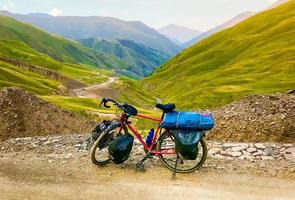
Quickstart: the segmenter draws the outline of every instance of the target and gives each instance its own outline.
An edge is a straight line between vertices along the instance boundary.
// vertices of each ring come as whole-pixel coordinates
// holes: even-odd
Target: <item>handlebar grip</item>
[[[99,106],[100,108],[102,104],[103,104],[105,108],[110,108],[109,104],[108,106],[107,103],[109,100],[108,98],[103,98]]]
[[[111,107],[107,105],[107,102],[109,101],[105,101],[104,103],[104,107],[109,108]]]

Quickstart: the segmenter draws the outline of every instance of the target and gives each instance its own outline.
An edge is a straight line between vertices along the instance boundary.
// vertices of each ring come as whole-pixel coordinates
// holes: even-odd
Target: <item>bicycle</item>
[[[137,109],[131,105],[126,103],[122,104],[110,98],[103,98],[99,106],[104,105],[105,108],[110,108],[107,102],[112,102],[114,106],[118,108],[122,113],[116,118],[108,122],[107,127],[99,136],[95,141],[91,149],[91,159],[94,165],[103,166],[110,162],[110,160],[107,149],[108,143],[120,135],[125,134],[130,130],[143,146],[146,154],[136,165],[136,169],[144,170],[144,161],[151,156],[158,156],[160,160],[166,167],[174,172],[174,177],[176,172],[181,173],[187,173],[192,172],[202,167],[207,157],[207,146],[203,137],[198,144],[199,149],[197,159],[195,160],[187,160],[181,157],[175,150],[175,140],[173,135],[170,130],[165,129],[163,130],[160,126],[162,120],[163,120],[165,113],[173,111],[175,108],[175,104],[156,104],[155,107],[163,111],[160,119],[137,113]],[[157,127],[150,146],[146,144],[146,143],[139,133],[129,120],[130,117],[138,117],[153,121],[157,123]]]

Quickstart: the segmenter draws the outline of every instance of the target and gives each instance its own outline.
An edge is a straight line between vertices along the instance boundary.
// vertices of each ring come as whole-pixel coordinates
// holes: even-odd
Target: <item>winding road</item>
[[[103,83],[99,84],[92,85],[87,87],[76,89],[72,91],[74,95],[75,95],[81,98],[103,98],[101,97],[117,98],[118,96],[118,92],[116,89],[112,88],[112,84],[115,83],[118,78],[116,77],[109,77],[107,81]]]

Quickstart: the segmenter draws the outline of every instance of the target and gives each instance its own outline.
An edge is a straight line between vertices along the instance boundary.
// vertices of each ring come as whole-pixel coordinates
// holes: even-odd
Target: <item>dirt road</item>
[[[100,199],[130,200],[135,199],[189,199],[240,200],[244,199],[259,200],[266,199],[295,200],[295,180],[294,171],[289,171],[290,165],[286,166],[278,161],[267,161],[255,164],[244,161],[220,161],[216,159],[208,158],[205,167],[194,173],[188,174],[177,174],[176,180],[171,179],[172,172],[163,167],[156,157],[147,161],[146,166],[146,171],[142,173],[135,170],[135,164],[142,156],[136,149],[125,165],[118,165],[110,164],[105,167],[99,168],[91,164],[87,151],[77,150],[77,144],[86,137],[84,136],[68,135],[70,136],[46,137],[41,137],[37,140],[33,139],[24,141],[17,139],[11,142],[0,144],[0,199]],[[287,174],[272,175],[270,170],[277,164],[282,167],[281,171],[285,170]]]
[[[83,88],[76,89],[72,91],[76,96],[83,98],[99,98],[104,97],[117,98],[118,94],[118,92],[110,86],[117,80],[117,77],[109,77],[107,82],[90,86]]]
[[[202,169],[198,172],[187,175],[178,175],[175,181],[171,180],[171,172],[162,167],[158,167],[149,169],[144,173],[134,171],[134,166],[128,166],[122,169],[113,165],[103,168],[98,168],[90,164],[89,160],[85,158],[77,160],[75,158],[65,163],[52,163],[50,164],[46,161],[37,161],[32,158],[32,160],[14,161],[1,161],[0,194],[1,199],[117,199],[171,199],[211,199],[218,200],[261,199],[274,199],[279,200],[295,199],[295,181],[269,177],[263,177],[244,175],[222,173],[218,173],[211,170]]]

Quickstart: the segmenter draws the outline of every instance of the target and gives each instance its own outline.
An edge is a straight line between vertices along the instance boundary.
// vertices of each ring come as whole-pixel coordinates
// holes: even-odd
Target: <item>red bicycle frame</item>
[[[135,136],[140,142],[144,147],[145,150],[149,151],[153,154],[157,155],[162,154],[176,154],[175,149],[176,148],[164,148],[159,151],[154,150],[155,148],[156,141],[161,130],[160,124],[163,119],[163,114],[161,118],[155,118],[151,117],[141,114],[137,114],[136,117],[143,118],[149,120],[154,121],[158,123],[156,131],[154,135],[153,136],[152,142],[150,146],[148,146],[136,129],[131,123],[126,123],[126,118],[124,113],[122,113],[120,118],[121,126],[119,132],[121,132],[123,128],[123,126],[127,125],[128,128],[132,131]],[[168,151],[171,150],[173,151]]]

